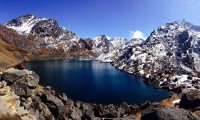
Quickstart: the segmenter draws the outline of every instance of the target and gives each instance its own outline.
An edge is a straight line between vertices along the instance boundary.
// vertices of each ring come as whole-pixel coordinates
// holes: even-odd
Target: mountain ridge
[[[37,58],[37,54],[33,59],[38,58],[44,59],[46,56],[48,60],[49,59],[91,59],[95,60],[96,58],[102,54],[105,54],[110,52],[117,48],[112,45],[110,37],[104,35],[100,35],[95,38],[89,38],[87,39],[78,37],[76,34],[70,31],[59,26],[59,25],[56,20],[47,18],[41,18],[31,14],[27,14],[29,15],[24,15],[10,21],[4,24],[6,27],[11,28],[15,30],[20,34],[27,36],[31,35],[38,39],[38,40],[34,42],[35,47],[33,45],[34,50],[39,48],[39,54],[43,54],[44,58],[39,55]],[[113,44],[114,44],[114,40],[112,39]],[[45,52],[45,56],[43,52]],[[59,54],[55,53],[59,52]],[[120,42],[120,40],[117,41]],[[26,29],[21,29],[24,28]]]
[[[200,51],[199,47],[200,43],[200,34],[199,27],[187,22],[183,21],[178,21],[180,22],[174,21],[176,22],[168,23],[164,26],[158,27],[158,29],[154,30],[151,34],[145,41],[140,44],[133,47],[127,47],[123,50],[118,58],[112,65],[119,69],[134,75],[140,76],[144,77],[146,82],[152,84],[157,87],[174,91],[190,90],[197,89],[198,91],[199,82],[195,83],[192,81],[198,81],[200,74],[200,61],[199,63],[200,55]]]
[[[27,36],[32,34],[36,40],[33,47],[34,48],[40,51],[38,55],[43,53],[43,57],[35,55],[36,57],[32,58],[33,60],[37,58],[39,60],[40,57],[44,60],[46,56],[48,60],[52,58],[56,59],[90,59],[97,60],[105,62],[114,62],[119,56],[123,52],[120,52],[128,47],[132,47],[137,45],[144,46],[148,47],[161,41],[156,41],[156,39],[170,39],[174,37],[178,37],[182,36],[181,41],[186,37],[193,36],[197,36],[200,27],[192,24],[183,20],[178,20],[172,23],[168,23],[164,26],[159,27],[157,30],[153,31],[149,37],[145,40],[141,39],[133,39],[128,41],[123,38],[111,38],[105,35],[100,35],[95,38],[80,38],[74,33],[70,31],[59,26],[56,20],[49,18],[41,18],[37,16],[32,14],[27,14],[29,15],[24,15],[10,21],[4,24],[6,27],[11,28],[15,30],[20,34]],[[165,43],[160,46],[152,46],[157,49],[162,50],[159,48],[165,46]],[[166,46],[172,46],[178,43],[170,43],[170,45],[168,43]],[[193,40],[192,43],[196,43],[198,41]],[[176,32],[175,34],[180,34],[179,36],[174,35],[174,32]],[[23,32],[21,28],[26,28]],[[186,29],[190,29],[189,33]],[[170,53],[170,49],[166,52]],[[57,51],[61,56],[57,55]],[[169,33],[167,34],[168,31],[173,31]],[[193,50],[197,50],[199,48],[195,47],[197,48]],[[167,36],[169,38],[163,38]],[[174,46],[175,47],[181,47],[179,46]],[[156,54],[157,50],[154,51]],[[165,54],[164,52],[161,56]],[[185,32],[183,33],[183,29]],[[185,47],[187,47],[186,45],[185,43]],[[165,36],[158,36],[163,35]]]
[[[200,43],[200,36],[199,27],[182,21],[170,23],[160,27],[152,32],[150,36],[146,40],[140,39],[134,39],[127,42],[125,39],[117,38],[113,41],[104,35],[100,35],[96,39],[90,38],[80,38],[71,32],[63,31],[54,20],[42,20],[46,23],[40,23],[36,20],[33,26],[31,23],[31,29],[25,29],[24,34],[19,34],[14,30],[1,25],[0,26],[0,54],[7,55],[4,60],[0,56],[0,61],[6,63],[1,63],[0,67],[5,67],[22,61],[37,60],[64,59],[95,59],[101,61],[112,62],[112,65],[118,69],[145,78],[144,81],[159,88],[175,91],[179,93],[187,91],[198,90],[190,94],[183,94],[182,98],[172,96],[166,100],[159,102],[151,103],[147,101],[143,104],[133,105],[127,105],[125,102],[118,106],[110,105],[100,105],[78,102],[74,102],[64,94],[57,93],[50,87],[46,87],[38,86],[39,78],[34,72],[25,70],[16,70],[12,68],[2,72],[0,75],[0,79],[8,81],[12,89],[14,89],[19,98],[22,106],[26,107],[30,112],[32,114],[39,119],[84,119],[118,118],[131,119],[149,119],[149,117],[153,119],[156,115],[163,119],[170,115],[174,120],[180,117],[186,119],[199,119],[199,117],[195,114],[188,110],[188,103],[193,105],[197,99],[199,102],[200,77],[199,79],[200,65],[199,61],[200,51],[199,47]],[[184,109],[174,108],[180,101]],[[12,25],[20,26],[21,23],[14,20],[17,23],[8,23]],[[198,109],[197,104],[192,107],[192,111]],[[18,91],[21,86],[23,90]],[[167,104],[164,108],[163,103]],[[177,114],[173,114],[175,110]],[[30,14],[28,18],[32,17]],[[194,95],[198,97],[193,98]],[[18,100],[16,104],[19,105]]]

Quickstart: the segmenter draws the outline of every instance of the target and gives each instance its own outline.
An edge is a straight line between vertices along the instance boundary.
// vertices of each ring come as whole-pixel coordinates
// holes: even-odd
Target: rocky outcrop
[[[200,109],[200,91],[192,90],[194,91],[190,91],[183,94],[181,98],[180,105],[179,104],[180,108],[189,109],[195,109],[196,108]]]
[[[47,20],[42,20],[38,22],[35,24],[30,32],[32,34],[33,34],[43,37],[49,37],[51,36],[55,38],[61,35],[62,31],[62,28],[60,28],[57,22],[58,21],[56,21],[52,19],[45,19]]]
[[[0,83],[0,119],[14,119],[19,120],[17,119],[22,120],[36,120],[36,117],[30,114],[28,110],[24,108],[24,106],[19,105],[21,104],[20,97],[16,95],[14,91],[12,91],[10,87],[7,84],[7,82],[3,81],[1,82]]]
[[[178,108],[174,108],[166,107],[165,108],[161,108],[153,110],[148,113],[144,114],[141,118],[141,120],[199,120],[200,118],[200,117],[193,113],[189,111],[182,109]]]
[[[39,76],[33,72],[32,71],[24,70],[19,70],[14,68],[10,68],[4,71],[3,72],[2,77],[1,79],[7,82],[10,86],[12,91],[16,91],[14,92],[19,96],[27,98],[28,97],[32,97],[30,96],[34,95],[34,89],[38,84],[39,80]]]

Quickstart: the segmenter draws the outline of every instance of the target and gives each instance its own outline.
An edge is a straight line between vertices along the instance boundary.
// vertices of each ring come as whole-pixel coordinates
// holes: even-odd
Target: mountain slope
[[[26,14],[28,15],[24,15],[10,21],[4,24],[6,26],[15,30],[19,33],[25,35],[34,35],[38,36],[42,39],[41,42],[42,43],[38,43],[38,47],[44,47],[50,45],[50,46],[55,44],[59,42],[73,40],[78,40],[78,36],[76,36],[76,34],[71,32],[66,29],[64,29],[61,27],[59,25],[56,20],[47,18],[41,18],[37,16],[30,14]]]
[[[105,56],[105,54],[109,54],[108,59],[109,59],[114,56],[119,47],[123,45],[125,42],[122,38],[118,39],[114,39],[110,40],[111,38],[107,36],[103,35],[100,35],[93,39],[89,38],[83,39],[85,38],[80,38],[74,33],[70,31],[59,26],[59,25],[56,20],[47,18],[41,18],[34,15],[28,14],[29,15],[24,15],[15,19],[12,20],[4,24],[6,27],[11,28],[15,30],[20,34],[23,35],[28,38],[27,41],[23,41],[23,43],[29,43],[30,39],[27,37],[31,36],[31,39],[34,39],[32,43],[31,49],[32,48],[34,52],[35,53],[29,52],[32,56],[33,55],[31,59],[33,60],[56,59],[96,59],[97,57],[101,58],[101,56]],[[113,58],[112,60],[109,61],[113,61]]]
[[[107,45],[109,49],[108,48],[106,52],[103,52],[95,59],[102,62],[111,62],[115,61],[118,57],[120,55],[118,55],[122,49],[122,48],[125,44],[127,41],[128,40],[118,37],[114,38],[110,38],[108,41],[108,39],[105,35],[104,37],[106,38]],[[103,48],[104,50],[106,49],[104,48]]]
[[[93,54],[91,51],[87,51],[80,46],[78,42],[79,42],[79,37],[74,33],[66,29],[64,29],[58,25],[57,21],[52,19],[44,18],[36,17],[38,16],[27,14],[29,15],[24,15],[15,19],[12,20],[4,24],[6,27],[11,28],[15,30],[26,38],[26,41],[23,41],[23,44],[25,44],[30,47],[28,51],[29,54],[32,55],[30,59],[33,60],[57,59],[94,59]]]
[[[167,57],[168,61],[171,65],[179,68],[185,70],[185,72],[189,72],[194,74],[200,72],[198,59],[200,54],[199,48],[200,42],[200,31],[199,26],[191,25],[193,24],[183,21],[176,21],[173,23],[169,23],[164,26],[161,27],[157,30],[153,32],[144,44],[148,49],[150,51],[156,56],[162,58]]]
[[[189,75],[195,77],[200,76],[200,61],[199,63],[200,55],[200,51],[199,47],[200,43],[200,27],[184,21],[176,21],[172,23],[168,23],[164,26],[159,27],[158,29],[153,31],[146,41],[143,42],[139,45],[132,47],[125,47],[125,48],[116,62],[112,64],[117,68],[121,69],[129,73],[135,74],[147,78],[151,83],[154,82],[158,86],[164,82],[168,82],[165,84],[174,84],[175,78],[179,76],[179,79],[183,78],[184,80],[183,84],[188,84],[192,85],[192,81],[188,79],[181,75]],[[169,89],[173,86],[168,86]],[[196,78],[191,78],[194,79]]]
[[[21,54],[18,50],[17,52],[15,46],[12,46],[9,42],[8,43],[9,39],[14,39],[12,40],[20,39],[15,35],[15,31],[12,30],[0,25],[0,70],[1,70],[10,66],[12,66],[18,64],[22,59]]]
[[[10,51],[5,48],[8,48],[12,46],[10,46],[1,39],[0,40],[0,52],[1,50],[0,55],[0,70],[3,70],[3,68],[6,68],[10,66],[18,64],[20,61],[20,60],[15,57],[13,53],[13,52]]]
[[[42,19],[38,17],[31,14],[27,14],[12,20],[4,24],[9,28],[11,28],[17,31],[18,33],[23,34],[28,34],[30,33],[32,29],[35,24],[42,20]]]

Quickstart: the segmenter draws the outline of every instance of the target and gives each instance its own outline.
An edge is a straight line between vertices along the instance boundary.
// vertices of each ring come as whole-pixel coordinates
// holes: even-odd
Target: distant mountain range
[[[31,56],[26,57],[26,60],[35,60],[56,59],[91,59],[95,60],[98,57],[111,52],[115,51],[123,46],[125,42],[125,39],[121,38],[115,38],[111,39],[108,37],[104,35],[100,35],[95,38],[81,38],[79,37],[74,33],[70,31],[59,26],[56,20],[45,18],[41,18],[34,15],[28,14],[29,15],[24,15],[15,19],[12,20],[4,24],[7,28],[10,28],[16,31],[21,36],[28,38],[27,40],[23,41],[23,44],[28,44],[31,42],[33,44],[25,46],[21,45],[21,47],[28,47],[27,51],[26,52],[31,54]],[[31,35],[31,40],[28,37],[30,37]],[[9,41],[3,40],[7,42]]]
[[[88,59],[97,60],[105,62],[114,62],[113,64],[116,68],[121,69],[130,73],[137,73],[143,76],[145,76],[151,73],[156,73],[162,69],[169,70],[167,69],[177,70],[181,73],[186,73],[194,75],[198,75],[200,71],[200,66],[199,59],[200,51],[199,47],[200,43],[200,27],[192,24],[183,20],[181,21],[176,21],[172,23],[168,23],[164,26],[162,26],[152,32],[150,36],[146,40],[142,39],[137,39],[127,40],[123,38],[110,38],[105,35],[100,35],[95,38],[81,38],[74,33],[69,30],[63,28],[58,24],[56,20],[52,19],[45,18],[41,18],[34,15],[28,14],[17,18],[10,21],[0,26],[1,31],[0,36],[1,41],[2,41],[8,45],[5,48],[15,54],[11,56],[15,56],[19,59],[23,60],[38,60],[61,59]]]

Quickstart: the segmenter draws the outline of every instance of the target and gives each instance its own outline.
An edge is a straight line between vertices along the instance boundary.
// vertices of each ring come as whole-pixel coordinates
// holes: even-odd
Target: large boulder
[[[36,87],[38,85],[39,81],[39,77],[35,72],[27,70],[28,69],[23,70],[19,70],[14,68],[10,68],[8,69],[4,71],[3,70],[2,76],[2,80],[3,80],[9,83],[10,84],[12,84],[18,81],[21,81],[26,82],[27,86],[32,87]]]
[[[11,90],[12,91],[14,91],[17,96],[18,94],[18,96],[27,98],[33,96],[34,94],[34,89],[29,88],[27,85],[27,83],[21,80],[20,80],[16,82],[11,85],[10,84]]]
[[[56,94],[56,96],[65,104],[67,104],[67,99],[68,101],[66,94],[62,93]]]
[[[192,91],[187,92],[182,95],[179,107],[181,108],[188,109],[193,109],[197,107],[200,107],[200,91],[199,91],[194,90]]]
[[[191,112],[184,109],[178,108],[174,108],[167,107],[163,108],[160,108],[156,109],[151,112],[144,114],[142,116],[141,120],[199,120],[200,118],[200,117],[199,117],[195,114]]]
[[[81,120],[82,113],[81,112],[78,108],[75,108],[71,110],[70,118],[72,118],[74,120]]]
[[[93,110],[95,117],[99,117],[112,118],[119,118],[125,116],[123,115],[128,115],[132,113],[134,113],[139,110],[139,106],[137,105],[127,105],[127,103],[123,102],[125,103],[120,104],[122,105],[117,106],[112,104],[106,105],[95,105],[93,106]]]
[[[39,77],[35,72],[31,71],[24,69],[26,70],[19,70],[14,68],[10,68],[8,69],[4,71],[3,70],[2,79],[0,80],[4,80],[9,86],[10,84],[11,90],[11,91],[15,91],[15,93],[19,96],[25,97],[29,97],[34,95],[34,87],[35,89],[38,85],[39,81]]]
[[[95,116],[100,117],[104,117],[109,115],[109,110],[107,109],[102,105],[97,105],[96,107],[95,105],[94,112]]]
[[[26,74],[27,73],[23,70],[20,70],[12,68],[10,68],[8,69],[4,71],[3,70],[2,79],[3,80],[11,84],[19,80],[21,80],[25,78]]]
[[[51,103],[49,104],[54,105],[58,108],[59,107],[63,107],[64,105],[62,101],[55,96],[51,94],[45,94],[41,97],[43,102],[44,101],[47,103]]]
[[[31,71],[26,71],[27,75],[25,78],[25,82],[27,82],[28,87],[31,88],[36,88],[38,85],[39,81],[39,77],[35,72]]]

